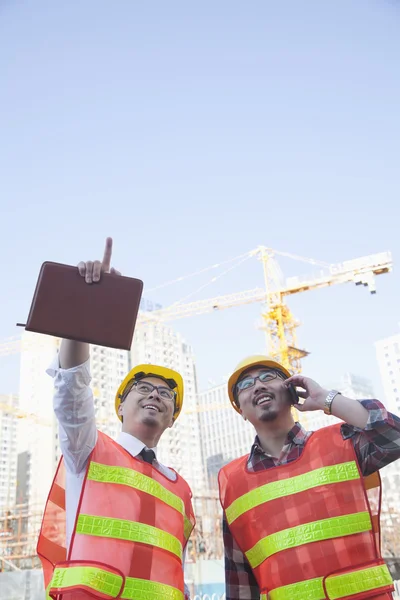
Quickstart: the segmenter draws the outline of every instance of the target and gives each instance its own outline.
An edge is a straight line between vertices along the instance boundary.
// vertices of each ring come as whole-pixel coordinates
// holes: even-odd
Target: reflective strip
[[[190,536],[193,526],[190,520],[185,513],[184,503],[181,498],[164,487],[163,485],[149,477],[131,469],[123,467],[118,467],[106,465],[91,461],[87,478],[90,480],[102,483],[109,483],[123,485],[139,490],[155,497],[176,510],[184,516],[184,533],[186,540]]]
[[[263,538],[249,550],[245,554],[250,564],[254,569],[270,556],[278,552],[305,544],[359,533],[371,530],[372,526],[369,511],[320,520],[286,529],[270,535]]]
[[[158,482],[147,476],[132,469],[121,467],[109,466],[91,461],[87,478],[90,480],[105,483],[122,484],[139,490],[155,497],[172,507],[182,514],[184,514],[184,504],[182,499],[168,490]]]
[[[52,580],[48,588],[66,589],[70,587],[83,586],[113,598],[119,596],[123,580],[121,576],[99,568],[86,566],[76,567],[57,567],[54,571]],[[120,597],[126,600],[184,600],[184,594],[178,589],[168,585],[141,579],[131,578],[126,578],[124,589]]]
[[[332,575],[325,579],[327,591],[331,600],[348,597],[363,592],[374,590],[393,584],[390,573],[386,565],[380,565],[340,575]],[[323,585],[323,578],[317,578],[277,588],[269,592],[270,600],[291,600],[294,598],[307,598],[307,600],[323,600],[326,598]],[[261,595],[262,600],[266,600],[267,595]]]
[[[378,566],[341,575],[326,579],[326,585],[327,591],[331,600],[347,597],[358,593],[365,592],[386,586],[393,585],[393,581],[389,571],[386,565]]]
[[[186,540],[188,540],[193,529],[193,523],[188,519],[186,515],[184,517],[184,536]]]
[[[321,600],[325,599],[325,594],[323,586],[323,577],[319,578],[311,579],[277,588],[269,592],[270,600],[291,600],[296,597],[303,598],[307,598],[307,600]]]
[[[148,544],[168,551],[182,559],[182,545],[178,539],[172,535],[155,527],[145,524],[126,520],[102,517],[80,514],[77,521],[76,532],[81,534],[119,539]]]
[[[184,594],[178,589],[168,585],[141,579],[131,578],[127,578],[124,590],[121,596],[122,599],[133,600],[184,600]]]
[[[350,461],[336,465],[320,468],[301,475],[263,485],[239,497],[225,510],[228,523],[230,524],[242,514],[266,502],[311,489],[321,485],[332,484],[350,480],[359,479],[360,475],[355,461]]]
[[[68,588],[74,586],[85,586],[103,594],[107,595],[111,598],[116,598],[119,594],[123,581],[122,577],[99,568],[86,566],[76,567],[56,567],[54,571],[50,587],[59,589]]]

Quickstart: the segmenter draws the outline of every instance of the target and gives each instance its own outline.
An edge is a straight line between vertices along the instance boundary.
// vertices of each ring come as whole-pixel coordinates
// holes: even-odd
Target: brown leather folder
[[[137,279],[103,273],[99,283],[87,284],[76,267],[46,261],[41,268],[25,329],[29,331],[120,349],[129,350],[131,346],[143,288],[143,282]]]

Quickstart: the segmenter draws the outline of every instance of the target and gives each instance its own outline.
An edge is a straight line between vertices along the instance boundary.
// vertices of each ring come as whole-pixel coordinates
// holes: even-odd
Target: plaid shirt
[[[369,412],[369,420],[364,430],[343,423],[341,427],[343,439],[351,439],[361,471],[365,476],[377,471],[400,457],[400,418],[388,412],[378,400],[364,400],[360,402]],[[223,521],[223,531],[225,555],[226,600],[260,600],[260,591],[252,570],[246,558],[234,540],[224,514]],[[251,450],[248,461],[248,470],[254,472],[292,462],[300,456],[305,444],[311,433],[303,428],[300,423],[296,423],[289,433],[279,459],[272,457],[264,452],[257,436]]]

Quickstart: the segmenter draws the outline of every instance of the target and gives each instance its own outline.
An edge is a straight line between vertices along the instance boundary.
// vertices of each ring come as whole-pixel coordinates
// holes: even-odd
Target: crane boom
[[[271,290],[271,293],[279,293],[284,296],[343,283],[353,282],[357,284],[361,283],[370,287],[374,293],[374,276],[390,272],[392,268],[391,253],[385,252],[337,264],[332,265],[326,271],[322,271],[315,277],[295,277],[287,278],[284,286],[280,289]],[[164,322],[171,321],[243,305],[255,303],[267,302],[269,293],[265,289],[255,288],[250,290],[238,292],[183,304],[174,304],[169,307],[151,312],[141,312],[139,318],[140,323],[156,319]]]
[[[384,252],[341,263],[335,265],[331,265],[328,272],[321,271],[320,274],[312,278],[291,277],[286,280],[286,288],[280,290],[283,296],[334,285],[335,284],[353,282],[357,285],[363,284],[370,287],[371,293],[375,293],[374,281],[374,277],[385,273],[389,273],[392,269],[392,258],[390,252]]]
[[[184,304],[177,304],[166,308],[151,312],[143,312],[139,314],[139,322],[145,322],[156,319],[166,322],[198,315],[243,305],[265,301],[267,295],[265,290],[261,288],[255,288],[253,289],[215,297]]]
[[[390,251],[374,254],[328,266],[324,263],[311,259],[305,259],[276,251],[261,245],[249,254],[260,259],[263,263],[265,288],[256,288],[187,303],[176,303],[166,308],[150,312],[140,312],[137,322],[143,324],[156,321],[167,322],[248,304],[259,303],[266,304],[262,314],[269,353],[281,359],[288,367],[295,371],[300,369],[300,359],[308,354],[304,350],[296,349],[295,329],[298,324],[284,302],[284,297],[311,290],[349,282],[369,287],[371,293],[375,293],[375,276],[390,272],[392,268],[392,259]],[[311,264],[321,266],[322,270],[315,276],[284,278],[279,266],[274,258],[274,254],[305,260]],[[19,352],[21,348],[21,338],[10,338],[0,343],[0,356]]]

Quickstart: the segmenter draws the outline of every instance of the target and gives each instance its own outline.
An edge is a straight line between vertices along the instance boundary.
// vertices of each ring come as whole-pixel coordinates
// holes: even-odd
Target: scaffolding
[[[11,507],[4,509],[0,513],[0,571],[15,571],[29,569],[35,569],[41,567],[40,561],[36,553],[36,546],[44,507],[31,507],[27,504],[18,504]]]

